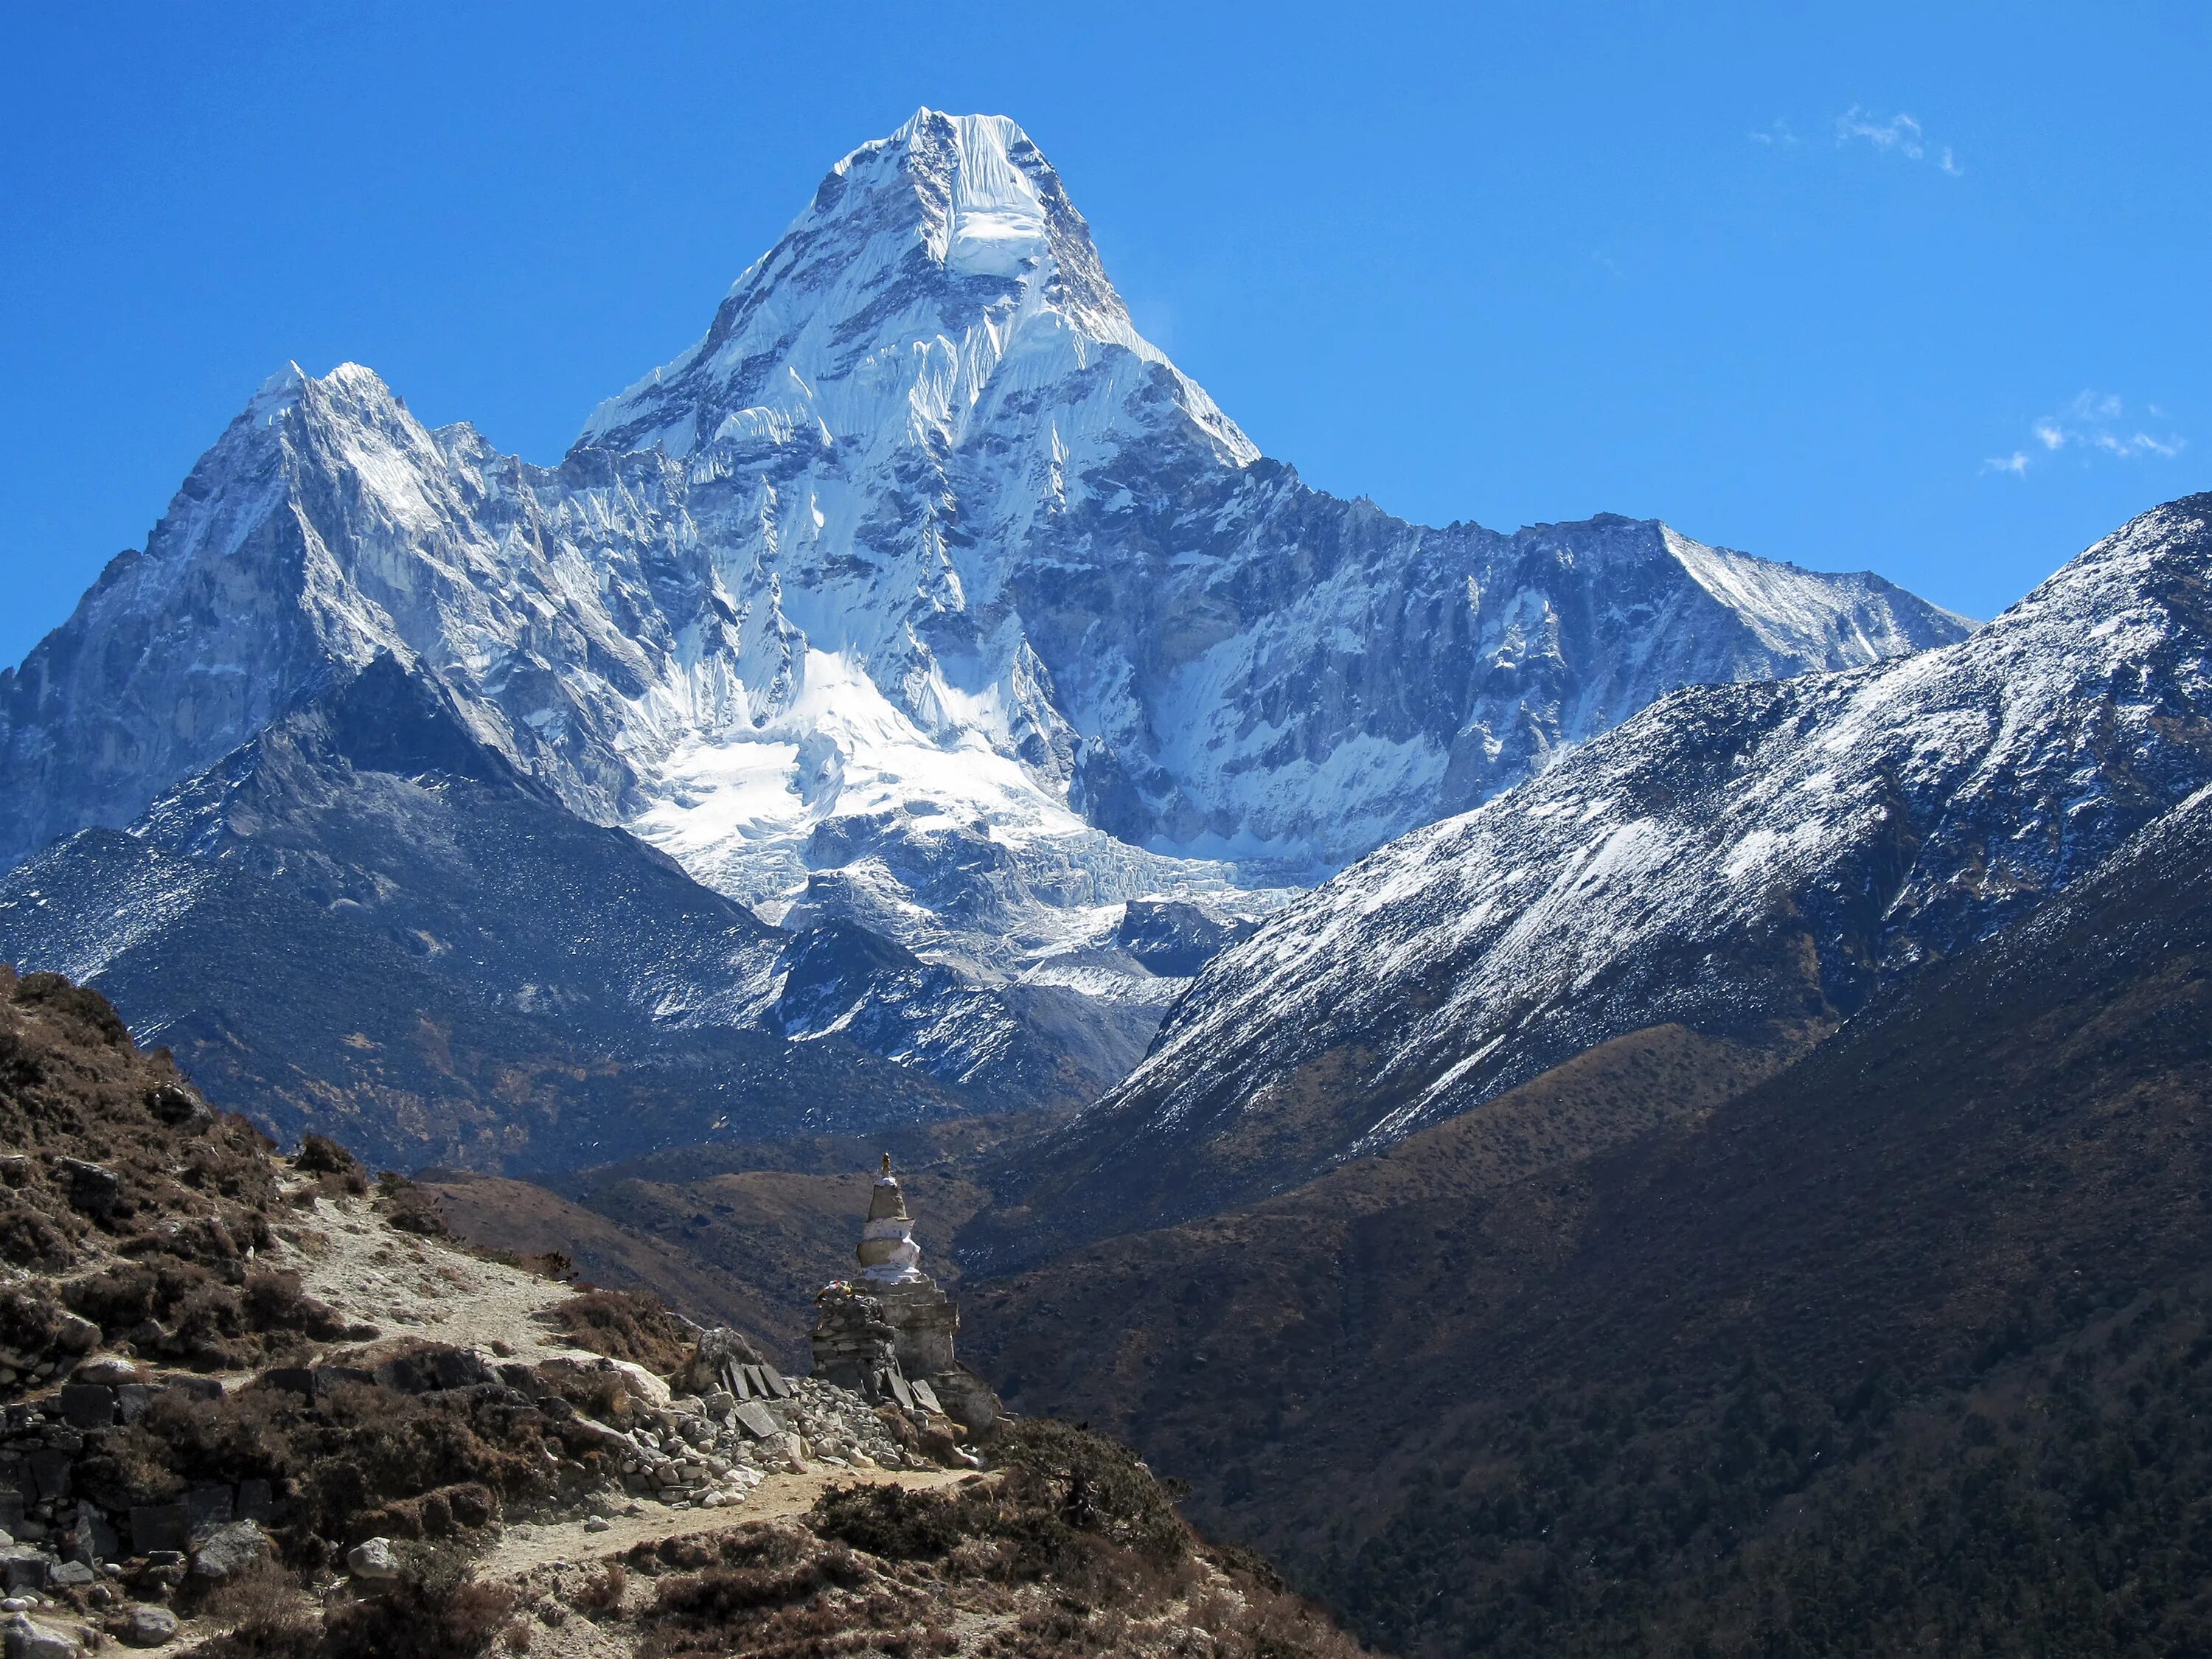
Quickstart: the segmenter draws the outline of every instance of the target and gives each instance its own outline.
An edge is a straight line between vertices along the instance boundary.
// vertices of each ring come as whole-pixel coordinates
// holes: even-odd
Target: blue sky
[[[1306,6],[298,6],[6,8],[0,36],[0,661],[17,661],[120,547],[139,544],[195,458],[273,368],[368,362],[433,423],[465,417],[533,460],[556,459],[593,404],[701,333],[721,291],[802,207],[830,162],[923,105],[1012,114],[1059,167],[1142,328],[1308,481],[1422,520],[1513,525],[1611,511],[1663,517],[1698,538],[1826,568],[1874,568],[1943,603],[1985,617],[2132,512],[2212,482],[2212,103],[2202,93],[2212,11],[2196,5]]]

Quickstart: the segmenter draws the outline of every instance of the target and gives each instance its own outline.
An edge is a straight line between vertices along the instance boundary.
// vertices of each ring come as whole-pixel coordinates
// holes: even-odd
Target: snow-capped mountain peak
[[[657,447],[672,455],[797,434],[872,451],[887,445],[957,448],[991,404],[1018,395],[1036,407],[1030,435],[1064,447],[1111,416],[1129,378],[1164,373],[1187,419],[1234,465],[1249,463],[1258,452],[1210,398],[1137,332],[1103,268],[1085,224],[1049,163],[1018,125],[1001,116],[951,116],[924,108],[890,137],[861,147],[839,162],[772,251],[738,279],[702,340],[593,412],[578,446],[627,451]],[[1106,386],[1065,388],[1104,365]]]
[[[1500,535],[1466,523],[1433,530],[1306,489],[1136,331],[1057,173],[1012,121],[927,112],[842,161],[773,248],[738,279],[698,343],[600,409],[557,468],[501,455],[465,424],[429,431],[365,368],[276,376],[204,457],[159,526],[0,687],[0,866],[85,825],[131,826],[152,802],[378,655],[434,678],[469,732],[579,816],[625,827],[772,919],[855,921],[940,964],[1096,989],[1136,961],[1111,941],[1129,900],[1203,897],[1243,913],[1391,837],[1498,793],[1678,686],[1851,666],[1958,637],[1964,623],[1875,578],[1796,571],[1613,515]],[[1157,1007],[1159,985],[1119,988]]]

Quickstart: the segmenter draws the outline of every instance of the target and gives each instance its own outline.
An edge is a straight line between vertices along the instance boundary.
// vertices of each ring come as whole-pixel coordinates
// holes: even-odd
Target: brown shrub
[[[167,1050],[140,1053],[105,1000],[54,975],[0,975],[0,1177],[9,1200],[0,1207],[0,1261],[48,1273],[62,1272],[104,1233],[122,1253],[145,1259],[152,1280],[141,1276],[70,1289],[69,1305],[106,1304],[85,1316],[119,1339],[203,1291],[203,1278],[175,1266],[193,1263],[234,1286],[244,1281],[243,1251],[270,1242],[267,1215],[277,1200],[266,1139],[242,1119],[216,1115],[182,1082]],[[197,1349],[203,1363],[238,1363],[257,1352],[230,1346],[241,1334],[222,1298],[203,1296],[193,1310],[191,1333],[160,1353],[173,1362]],[[18,1394],[27,1378],[0,1392]]]
[[[586,1291],[556,1306],[551,1312],[573,1343],[610,1358],[637,1363],[663,1375],[676,1371],[690,1357],[691,1334],[658,1297],[648,1293],[596,1289]]]
[[[289,1559],[308,1565],[379,1531],[401,1536],[434,1536],[489,1524],[502,1500],[543,1493],[554,1480],[542,1413],[489,1391],[405,1395],[369,1384],[349,1384],[314,1400],[274,1388],[247,1389],[203,1401],[172,1391],[157,1397],[139,1422],[94,1432],[78,1465],[78,1484],[91,1499],[111,1510],[167,1500],[192,1485],[261,1477],[289,1492],[280,1541]]]
[[[341,1175],[359,1171],[360,1166],[354,1156],[337,1141],[326,1136],[311,1133],[303,1137],[300,1148],[292,1161],[295,1169],[304,1173]]]
[[[944,1556],[961,1540],[962,1530],[954,1502],[935,1492],[917,1492],[891,1484],[832,1486],[817,1499],[808,1522],[815,1533],[890,1560],[933,1559]]]
[[[337,1605],[327,1613],[322,1642],[314,1651],[314,1659],[479,1659],[511,1618],[515,1601],[514,1591],[503,1586],[478,1583],[457,1573],[450,1577],[434,1575],[422,1581],[400,1580],[374,1599]]]
[[[12,1265],[52,1272],[65,1268],[73,1259],[73,1236],[61,1220],[30,1208],[12,1206],[0,1215],[0,1257]]]
[[[302,1639],[313,1639],[319,1632],[319,1620],[313,1606],[304,1602],[301,1583],[276,1562],[264,1557],[213,1590],[198,1610],[211,1623],[233,1627],[247,1651],[280,1654],[293,1651]]]
[[[627,1589],[628,1574],[623,1563],[610,1560],[600,1571],[586,1580],[574,1593],[573,1599],[575,1607],[589,1614],[599,1615],[618,1610]]]

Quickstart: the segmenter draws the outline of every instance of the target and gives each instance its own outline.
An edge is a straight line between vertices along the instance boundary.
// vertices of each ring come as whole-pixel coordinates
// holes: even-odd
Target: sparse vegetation
[[[641,1292],[592,1289],[582,1291],[552,1310],[562,1328],[574,1345],[611,1358],[636,1363],[665,1376],[684,1362],[696,1334],[655,1296]]]
[[[1017,1424],[999,1446],[1004,1472],[941,1493],[861,1484],[831,1487],[799,1526],[753,1524],[721,1535],[670,1540],[629,1552],[627,1565],[655,1582],[636,1620],[647,1659],[702,1659],[732,1653],[928,1655],[959,1652],[1022,1659],[1200,1651],[1251,1659],[1352,1659],[1359,1652],[1319,1610],[1291,1596],[1242,1557],[1207,1550],[1176,1516],[1168,1495],[1126,1449],[1066,1424]]]

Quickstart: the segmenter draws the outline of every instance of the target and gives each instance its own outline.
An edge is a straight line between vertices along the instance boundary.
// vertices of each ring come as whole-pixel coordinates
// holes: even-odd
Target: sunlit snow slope
[[[1859,665],[1960,637],[1966,624],[1872,576],[1817,574],[1698,544],[1660,525],[1607,517],[1501,535],[1468,524],[1430,530],[1305,489],[1136,331],[1055,172],[1011,121],[927,112],[840,162],[776,246],[737,281],[702,340],[597,411],[556,468],[500,455],[465,424],[429,432],[369,369],[279,374],[205,454],[142,551],[116,559],[70,620],[0,681],[0,864],[86,825],[130,826],[153,800],[380,653],[438,681],[475,734],[579,815],[633,830],[708,884],[795,928],[844,919],[969,974],[1053,983],[1157,1009],[1170,993],[1110,945],[1127,902],[1170,895],[1249,912],[1402,832],[1487,799],[1676,687]]]
[[[1146,1063],[1071,1130],[1033,1206],[1083,1232],[1202,1214],[1301,1181],[1336,1159],[1375,1150],[1482,1103],[1607,1039],[1670,1022],[1782,1054],[1858,1008],[1882,981],[1986,935],[2067,887],[2133,834],[2212,780],[2212,495],[2195,495],[2147,513],[2091,549],[1970,639],[1892,664],[1774,683],[1692,689],[1664,700],[1500,799],[1397,841],[1301,900],[1208,965],[1171,1013]]]

